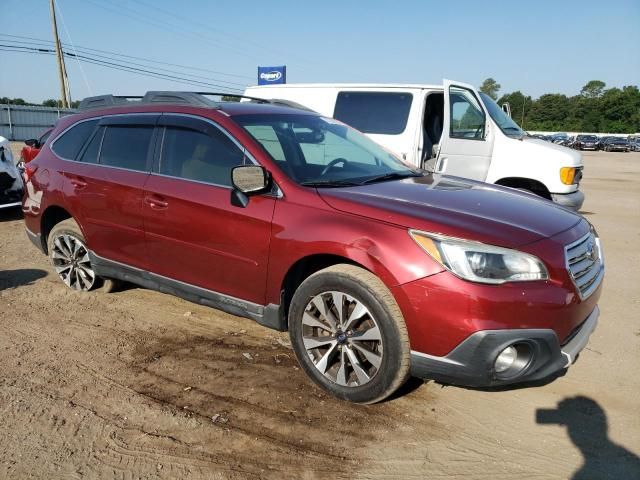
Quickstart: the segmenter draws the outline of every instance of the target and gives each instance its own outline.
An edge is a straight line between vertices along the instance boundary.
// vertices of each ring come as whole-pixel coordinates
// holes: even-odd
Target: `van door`
[[[481,181],[486,179],[492,156],[494,135],[491,129],[491,122],[475,88],[463,83],[444,80],[444,113],[442,137],[438,149],[435,171]]]

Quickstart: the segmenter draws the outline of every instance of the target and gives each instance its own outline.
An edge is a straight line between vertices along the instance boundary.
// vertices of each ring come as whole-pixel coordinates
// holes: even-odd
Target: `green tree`
[[[54,99],[48,99],[44,101],[43,101],[42,105],[48,107],[58,107],[60,103],[58,100]]]
[[[501,85],[494,79],[490,77],[490,78],[485,79],[479,88],[479,90],[489,96],[495,100],[499,97],[497,95],[501,87]]]
[[[597,98],[601,96],[606,86],[605,82],[598,80],[590,80],[586,85],[582,87],[580,94],[585,97],[590,98]]]
[[[566,125],[569,111],[570,103],[569,99],[566,95],[560,94],[544,94],[532,104],[526,127],[531,130],[538,130],[549,131],[566,129]]]
[[[533,102],[531,96],[525,96],[521,91],[516,91],[511,93],[505,94],[497,101],[499,105],[509,104],[511,109],[511,113],[513,120],[520,125],[523,129],[528,128],[527,123],[527,116],[529,113]]]

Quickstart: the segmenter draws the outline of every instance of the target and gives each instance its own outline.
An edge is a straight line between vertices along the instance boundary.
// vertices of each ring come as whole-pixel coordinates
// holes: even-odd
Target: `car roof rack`
[[[128,96],[104,95],[88,97],[81,101],[78,110],[129,105],[145,105],[161,103],[168,104],[179,104],[213,108],[219,108],[221,102],[210,100],[209,96],[229,97],[243,99],[247,99],[253,102],[262,103],[272,103],[271,101],[260,98],[225,92],[160,91],[149,91],[143,96]]]

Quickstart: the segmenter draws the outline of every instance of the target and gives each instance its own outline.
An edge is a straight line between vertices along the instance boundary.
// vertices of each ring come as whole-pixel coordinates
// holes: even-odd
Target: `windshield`
[[[493,99],[481,91],[480,96],[491,117],[505,135],[512,137],[520,138],[526,135],[526,134],[498,105]]]
[[[285,174],[301,185],[333,187],[355,185],[419,175],[423,174],[399,159],[356,130],[333,119],[310,115],[288,114],[276,115],[235,115],[234,120],[259,142]]]

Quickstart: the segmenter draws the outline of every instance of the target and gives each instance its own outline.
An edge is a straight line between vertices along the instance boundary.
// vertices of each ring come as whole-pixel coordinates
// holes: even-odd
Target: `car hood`
[[[580,222],[582,217],[549,201],[528,193],[512,189],[450,176],[430,174],[425,176],[345,188],[319,188],[318,192],[328,205],[337,210],[371,218],[405,227],[423,230],[508,247],[516,247],[544,239],[566,230]]]

